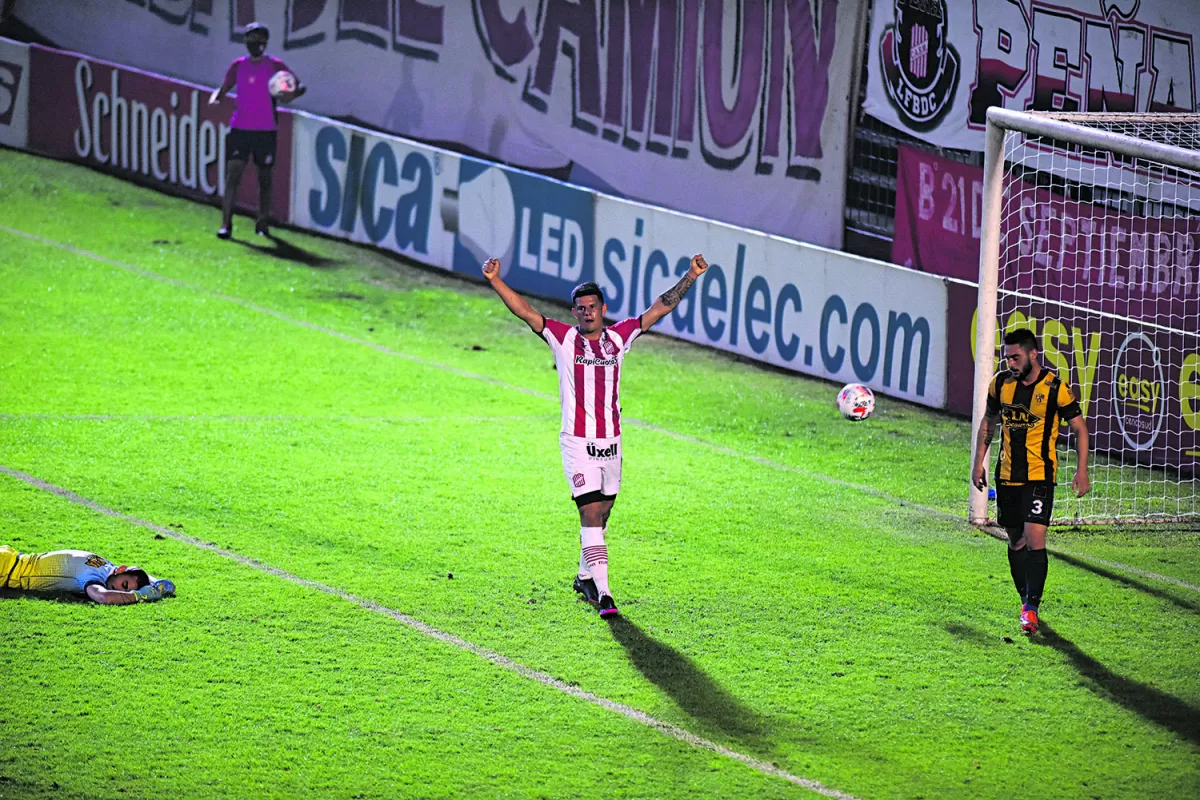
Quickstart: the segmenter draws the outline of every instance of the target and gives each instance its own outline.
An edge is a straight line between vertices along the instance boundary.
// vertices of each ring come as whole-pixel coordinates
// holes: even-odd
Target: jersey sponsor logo
[[[618,365],[618,360],[614,357],[602,359],[580,355],[575,357],[574,363],[577,365],[605,367]]]
[[[616,443],[603,448],[599,447],[593,442],[588,442],[586,449],[587,454],[594,459],[613,459],[617,457],[618,453],[618,446]]]
[[[575,473],[572,479],[573,484],[576,488],[580,488],[584,486],[585,480],[585,476],[581,473]]]
[[[86,560],[87,567],[99,568],[105,566],[108,562],[103,558],[92,553]]]
[[[1011,406],[1005,406],[1002,410],[1002,425],[1010,430],[1015,429],[1023,429],[1027,430],[1036,426],[1042,419],[1023,406]]]

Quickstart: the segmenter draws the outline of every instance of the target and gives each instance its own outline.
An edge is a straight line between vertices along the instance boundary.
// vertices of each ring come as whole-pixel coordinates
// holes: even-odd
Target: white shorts
[[[622,458],[620,438],[582,438],[560,432],[560,443],[564,472],[573,498],[595,492],[610,496],[616,496],[620,490]]]

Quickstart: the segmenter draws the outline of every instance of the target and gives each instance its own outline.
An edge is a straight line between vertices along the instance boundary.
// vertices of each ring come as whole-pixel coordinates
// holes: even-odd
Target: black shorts
[[[1055,492],[1055,484],[1046,480],[1014,484],[998,483],[996,490],[997,509],[999,525],[1007,529],[1023,527],[1026,522],[1044,525],[1049,525],[1051,519]]]
[[[277,131],[246,130],[235,128],[229,130],[226,140],[226,161],[248,161],[252,157],[256,166],[262,168],[274,167],[275,162],[277,142]]]

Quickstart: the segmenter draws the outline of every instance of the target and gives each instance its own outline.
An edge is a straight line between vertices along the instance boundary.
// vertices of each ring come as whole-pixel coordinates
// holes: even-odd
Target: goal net
[[[978,321],[995,320],[995,325],[977,324],[974,431],[982,418],[989,381],[998,368],[1004,332],[1028,327],[1039,340],[1042,364],[1070,383],[1089,426],[1091,493],[1077,500],[1070,484],[1076,469],[1075,444],[1066,425],[1060,430],[1058,483],[1054,515],[1056,525],[1121,521],[1200,521],[1200,284],[1200,115],[1052,113],[1018,112],[992,108],[988,120]],[[978,524],[987,521],[988,497],[972,487],[969,517]]]

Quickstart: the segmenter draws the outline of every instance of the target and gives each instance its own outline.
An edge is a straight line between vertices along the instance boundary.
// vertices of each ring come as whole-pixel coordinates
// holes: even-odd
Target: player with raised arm
[[[40,553],[21,553],[8,546],[0,545],[0,593],[29,593],[37,595],[83,595],[96,603],[117,605],[156,601],[175,594],[175,585],[167,579],[156,580],[138,566],[117,566],[101,556],[86,551],[64,550]]]
[[[641,315],[606,326],[604,320],[607,309],[601,288],[592,281],[576,286],[571,297],[575,327],[543,316],[502,280],[499,261],[493,257],[483,264],[483,274],[508,308],[548,344],[554,355],[558,375],[562,415],[560,442],[564,472],[580,518],[580,561],[573,588],[596,606],[603,618],[619,613],[611,593],[608,578],[607,523],[620,486],[622,464],[619,381],[622,363],[633,342],[674,308],[708,266],[702,254],[693,256],[687,273]]]
[[[1010,574],[1023,603],[1019,620],[1024,633],[1036,633],[1040,622],[1038,614],[1048,570],[1046,547],[1047,530],[1052,514],[1058,463],[1057,442],[1060,424],[1066,421],[1075,436],[1077,467],[1072,483],[1077,496],[1083,496],[1091,489],[1088,474],[1088,429],[1080,407],[1068,385],[1052,371],[1041,366],[1036,338],[1029,329],[1016,329],[1004,336],[1004,356],[1007,366],[994,377],[989,387],[986,412],[978,430],[972,482],[981,491],[987,488],[986,454],[998,423],[1002,426],[1002,443],[996,469],[998,522],[1007,531]]]

